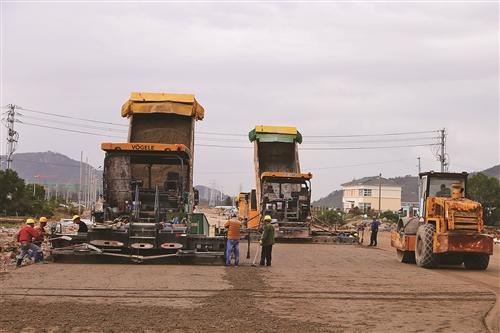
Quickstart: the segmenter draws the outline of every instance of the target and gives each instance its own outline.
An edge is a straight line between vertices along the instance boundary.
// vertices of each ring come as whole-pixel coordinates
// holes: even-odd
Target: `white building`
[[[361,211],[374,210],[379,211],[379,176],[367,177],[352,181],[341,185],[343,192],[343,207],[346,212],[355,207],[358,207]],[[388,210],[397,211],[401,208],[401,187],[393,181],[383,178],[380,179],[381,187],[381,210],[384,211]]]

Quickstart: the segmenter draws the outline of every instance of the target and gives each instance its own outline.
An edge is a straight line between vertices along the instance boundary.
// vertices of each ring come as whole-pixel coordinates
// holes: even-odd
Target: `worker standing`
[[[370,244],[369,246],[377,246],[377,236],[379,228],[380,222],[375,218],[374,217],[370,227],[371,231],[371,235]]]
[[[260,244],[262,247],[260,265],[262,266],[266,265],[267,266],[271,266],[272,256],[272,248],[275,241],[275,233],[274,226],[271,225],[271,221],[272,219],[270,215],[266,215],[264,218],[264,224]]]
[[[74,215],[72,219],[74,223],[79,225],[78,233],[86,233],[88,232],[88,228],[85,222],[81,221],[81,220],[80,216],[76,215]]]
[[[20,267],[22,264],[24,258],[30,250],[34,253],[35,262],[43,261],[43,254],[41,248],[34,244],[33,242],[38,236],[38,232],[34,228],[35,223],[34,219],[30,218],[26,220],[26,225],[21,229],[17,235],[17,240],[20,244],[20,253],[17,259],[16,267]]]
[[[240,234],[241,224],[238,220],[234,219],[234,214],[225,224],[224,227],[228,230],[227,235],[226,258],[226,266],[231,266],[231,258],[233,251],[234,253],[235,260],[234,263],[237,268],[239,264],[239,248]]]
[[[364,240],[364,231],[365,227],[364,222],[362,222],[357,226],[358,240],[358,244],[363,244]]]

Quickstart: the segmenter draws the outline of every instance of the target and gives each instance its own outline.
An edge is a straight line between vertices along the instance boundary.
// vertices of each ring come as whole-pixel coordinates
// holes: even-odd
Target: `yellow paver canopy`
[[[122,105],[122,117],[128,117],[134,114],[141,113],[166,113],[177,114],[190,117],[194,117],[198,120],[202,120],[204,117],[204,109],[196,100],[194,95],[190,94],[155,93],[141,92],[132,92],[130,98]]]

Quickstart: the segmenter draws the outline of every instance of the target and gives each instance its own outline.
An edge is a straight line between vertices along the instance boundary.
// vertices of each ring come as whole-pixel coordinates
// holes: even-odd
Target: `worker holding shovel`
[[[271,225],[271,221],[272,219],[270,215],[266,215],[264,218],[264,223],[262,235],[260,240],[260,244],[262,247],[260,265],[262,266],[266,265],[267,266],[271,266],[272,254],[272,248],[275,241],[274,226]]]

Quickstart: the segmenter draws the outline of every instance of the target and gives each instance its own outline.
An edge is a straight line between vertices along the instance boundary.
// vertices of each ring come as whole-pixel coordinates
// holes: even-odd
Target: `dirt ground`
[[[237,268],[212,265],[82,264],[59,263],[29,266],[0,275],[2,297],[1,301],[0,332],[247,332],[385,332],[389,331],[412,332],[500,332],[498,324],[499,314],[495,301],[500,291],[500,267],[498,247],[487,271],[475,272],[456,267],[428,270],[397,262],[394,251],[390,247],[389,234],[381,232],[378,247],[322,244],[276,244],[273,253],[273,265],[269,267],[250,267],[257,245],[252,243],[250,259],[246,259],[246,245],[242,243],[242,265]]]

